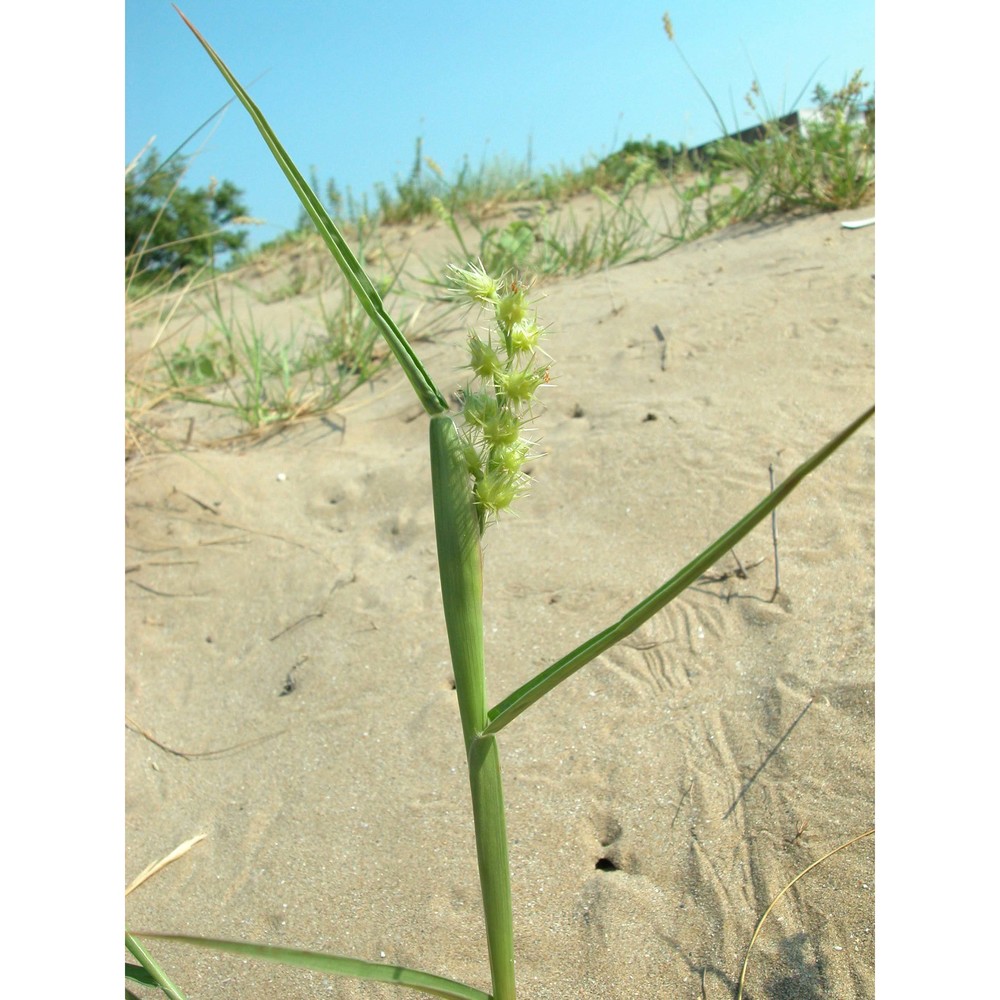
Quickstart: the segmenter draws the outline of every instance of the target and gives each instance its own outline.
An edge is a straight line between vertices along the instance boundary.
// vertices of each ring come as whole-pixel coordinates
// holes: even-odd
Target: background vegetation
[[[209,188],[187,189],[181,184],[187,169],[188,158],[178,153],[162,162],[155,148],[151,148],[125,172],[125,255],[127,264],[136,275],[175,274],[186,269],[199,268],[213,261],[216,256],[243,249],[247,238],[246,230],[235,229],[234,225],[246,219],[248,212],[242,201],[243,192],[230,181],[212,184]]]
[[[402,322],[413,323],[427,301],[444,299],[446,262],[480,260],[492,274],[514,268],[538,280],[651,259],[722,226],[785,214],[855,208],[874,199],[874,103],[860,70],[838,91],[814,87],[814,110],[799,117],[796,128],[770,107],[755,80],[745,98],[760,123],[752,142],[736,133],[693,150],[650,139],[631,141],[598,162],[580,168],[533,173],[528,162],[464,163],[451,181],[416,140],[411,172],[359,199],[312,171],[311,186],[379,281],[381,294],[407,297],[412,305]],[[126,386],[127,453],[166,444],[151,417],[173,404],[199,403],[231,414],[243,432],[258,433],[334,407],[389,362],[375,329],[344,288],[342,276],[310,253],[316,235],[304,216],[298,228],[249,253],[246,249],[248,219],[241,192],[230,180],[192,191],[182,185],[187,159],[177,154],[162,162],[153,148],[126,171],[125,203],[128,324],[157,323],[152,349],[131,353]],[[293,299],[312,306],[299,330],[261,330],[252,317],[240,318],[221,292],[222,284],[246,289],[264,305]],[[453,242],[440,260],[396,263],[385,245],[395,226],[426,222],[445,226]],[[182,306],[203,317],[211,333],[179,342],[166,331]],[[283,274],[281,281],[262,284],[250,276]],[[719,114],[720,133],[729,128]]]

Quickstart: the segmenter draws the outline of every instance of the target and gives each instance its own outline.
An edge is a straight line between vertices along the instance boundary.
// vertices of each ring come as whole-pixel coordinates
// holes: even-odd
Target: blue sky
[[[875,17],[873,0],[842,0],[838,4],[777,0],[706,3],[695,0],[581,0],[487,5],[440,0],[411,3],[227,0],[182,0],[178,4],[235,73],[251,93],[301,170],[315,166],[322,181],[332,178],[357,195],[409,173],[418,135],[425,151],[451,176],[467,157],[473,167],[498,155],[523,164],[530,148],[534,169],[579,165],[605,155],[632,137],[695,145],[718,135],[713,110],[663,31],[662,14],[668,9],[679,45],[730,123],[737,114],[741,128],[755,122],[742,100],[756,73],[774,110],[787,110],[812,76],[831,90],[843,84],[858,67],[874,86]],[[161,156],[171,152],[231,96],[227,86],[167,0],[125,0],[125,156],[131,160],[154,135]],[[187,179],[191,187],[215,177],[236,182],[252,215],[267,221],[253,233],[253,242],[270,239],[296,224],[298,204],[240,105],[232,105],[213,131],[203,130],[185,150],[197,154]]]

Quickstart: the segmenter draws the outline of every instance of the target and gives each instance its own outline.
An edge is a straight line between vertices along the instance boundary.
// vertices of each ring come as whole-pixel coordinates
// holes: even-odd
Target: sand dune
[[[127,879],[196,832],[208,838],[127,898],[130,927],[260,941],[407,964],[489,989],[460,727],[440,608],[424,419],[394,367],[323,420],[309,420],[261,443],[151,455],[131,461],[127,491],[127,710],[130,720],[167,747],[204,757],[171,755],[131,728],[126,733]],[[747,578],[731,560],[516,721],[501,737],[510,831],[519,991],[526,1000],[702,997],[732,997],[751,934],[766,906],[799,871],[874,824],[874,423],[869,423],[779,509],[781,592],[775,600],[770,525],[761,525],[736,551]],[[646,263],[546,284],[539,306],[555,375],[535,424],[546,456],[533,464],[534,491],[485,536],[486,641],[493,701],[634,605],[767,493],[769,462],[780,479],[870,404],[874,395],[874,230],[840,228],[865,210],[733,228]],[[842,998],[874,995],[874,838],[867,837],[818,866],[782,899],[762,931],[748,975],[748,998]],[[399,997],[399,991],[160,944],[153,951],[191,998]],[[459,385],[466,326],[456,317],[450,331],[419,347],[432,376],[447,389]]]

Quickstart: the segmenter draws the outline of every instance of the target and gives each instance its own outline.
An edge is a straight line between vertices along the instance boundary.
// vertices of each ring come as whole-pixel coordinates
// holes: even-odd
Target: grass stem
[[[494,1000],[515,1000],[515,990],[512,900],[504,803],[498,745],[495,737],[481,737],[474,742],[469,754],[469,773],[480,881],[486,928]]]
[[[482,600],[482,557],[480,543],[480,522],[475,509],[467,464],[452,416],[440,413],[430,419],[431,470],[438,555],[444,611],[468,762],[478,864],[487,936],[494,1000],[515,1000],[512,904],[503,794],[498,750],[495,738],[481,736],[487,722]]]

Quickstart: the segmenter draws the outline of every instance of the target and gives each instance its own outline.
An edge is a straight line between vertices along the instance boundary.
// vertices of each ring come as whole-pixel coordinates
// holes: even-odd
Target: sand
[[[136,455],[127,466],[127,711],[126,747],[126,880],[194,834],[207,838],[127,898],[129,927],[297,946],[408,965],[489,989],[463,751],[440,606],[427,458],[427,422],[395,367],[322,419],[307,420],[263,441]],[[771,525],[763,524],[736,549],[745,579],[731,557],[620,645],[583,669],[501,735],[511,854],[519,993],[525,1000],[732,997],[755,925],[769,904],[797,873],[874,825],[874,421],[870,422],[778,509],[781,590],[775,600]],[[649,262],[544,284],[539,310],[555,375],[535,424],[546,456],[533,463],[534,490],[485,537],[486,642],[493,702],[638,602],[767,493],[769,462],[780,480],[874,399],[874,228],[845,230],[840,223],[872,214],[866,209],[728,229]],[[865,837],[814,868],[778,902],[751,955],[746,995],[755,999],[874,996],[874,837]],[[397,998],[399,990],[159,943],[153,950],[190,998]],[[457,314],[417,349],[446,392],[459,385],[466,325]],[[441,240],[440,229],[408,236],[415,247]],[[164,415],[182,428],[190,409]]]

